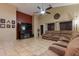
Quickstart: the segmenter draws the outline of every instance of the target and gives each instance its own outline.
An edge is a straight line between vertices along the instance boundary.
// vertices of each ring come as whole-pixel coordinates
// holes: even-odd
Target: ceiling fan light
[[[41,11],[41,14],[45,14],[45,11]]]

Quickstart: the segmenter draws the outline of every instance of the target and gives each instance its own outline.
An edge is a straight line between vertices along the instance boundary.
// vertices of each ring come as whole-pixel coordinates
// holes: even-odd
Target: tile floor
[[[52,43],[53,42],[49,40],[45,40],[40,38],[37,39],[31,38],[27,39],[20,40],[12,41],[0,41],[0,56],[32,56],[39,55],[47,50],[48,48]]]

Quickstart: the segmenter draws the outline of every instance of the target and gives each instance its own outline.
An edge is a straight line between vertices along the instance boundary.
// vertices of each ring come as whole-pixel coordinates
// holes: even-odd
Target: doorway
[[[43,34],[43,25],[40,25],[41,35]]]

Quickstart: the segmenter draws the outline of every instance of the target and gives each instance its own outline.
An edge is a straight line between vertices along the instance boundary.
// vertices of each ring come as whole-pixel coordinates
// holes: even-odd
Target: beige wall
[[[58,22],[59,23],[60,22],[67,21],[71,21],[72,19],[73,25],[72,23],[73,27],[72,29],[74,30],[72,31],[76,30],[76,23],[77,25],[77,31],[79,31],[79,20],[78,22],[79,18],[79,4],[77,4],[75,5],[65,6],[61,7],[57,7],[50,10],[51,14],[47,15],[39,16],[39,25],[43,25],[49,23],[54,23],[52,22],[56,23],[55,26],[56,24],[55,30],[60,30]],[[61,17],[59,19],[55,20],[53,16],[57,13],[60,13]],[[45,29],[45,28],[44,27],[44,29]]]
[[[8,4],[0,4],[0,18],[2,18],[6,20],[6,21],[8,20],[12,21],[10,20],[15,20],[16,22],[16,7],[13,6]],[[15,40],[16,40],[16,28],[0,28],[0,40],[4,40],[8,42],[8,39],[10,44],[10,41]]]

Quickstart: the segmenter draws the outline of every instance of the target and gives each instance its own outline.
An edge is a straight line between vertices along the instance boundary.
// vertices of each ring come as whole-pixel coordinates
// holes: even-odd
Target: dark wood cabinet
[[[32,24],[26,23],[22,23],[18,25],[18,30],[19,28],[18,35],[18,39],[24,39],[32,37]]]
[[[16,20],[17,20],[16,35],[17,35],[17,39],[25,38],[25,37],[28,37],[31,36],[31,33],[32,33],[32,16],[31,15],[28,15],[19,11],[16,11]],[[25,30],[22,30],[22,28],[20,27],[25,26]],[[19,22],[21,22],[19,23]],[[21,24],[20,24],[21,23]],[[23,28],[24,29],[24,28]],[[33,36],[33,35],[32,35]]]

